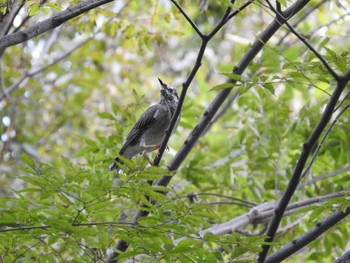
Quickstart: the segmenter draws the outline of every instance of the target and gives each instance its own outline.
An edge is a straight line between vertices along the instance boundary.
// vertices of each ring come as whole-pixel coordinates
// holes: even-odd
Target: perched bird
[[[126,158],[130,159],[135,155],[153,151],[159,148],[162,141],[165,136],[165,132],[168,127],[177,107],[178,101],[178,95],[176,90],[172,87],[167,85],[158,79],[161,85],[160,96],[160,100],[159,104],[150,106],[142,115],[130,132],[126,140],[119,153],[121,155]],[[109,170],[118,172],[120,169],[118,165],[123,162],[117,157],[116,157],[113,163],[109,166]],[[177,127],[180,119],[180,115],[174,127],[173,132]]]

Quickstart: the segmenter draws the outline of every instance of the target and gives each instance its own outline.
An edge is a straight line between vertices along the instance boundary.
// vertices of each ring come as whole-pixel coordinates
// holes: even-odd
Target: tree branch
[[[177,170],[189,153],[218,110],[224,102],[228,96],[232,89],[227,88],[220,91],[205,111],[202,117],[199,121],[186,140],[184,144],[177,153],[167,168],[172,171]],[[268,41],[278,30],[282,25],[280,21],[274,20],[267,28],[264,32],[262,32],[255,42],[254,42],[250,48],[244,55],[235,68],[234,67],[233,73],[241,75],[243,73],[250,63],[260,51]],[[302,0],[293,5],[287,9],[286,14],[294,14],[300,10],[304,6],[310,1],[308,0]],[[168,176],[163,176],[157,183],[157,185],[162,186],[167,186],[169,183],[172,177]],[[236,83],[231,79],[226,82]]]
[[[187,79],[183,84],[182,92],[181,92],[178,104],[175,112],[170,124],[168,128],[167,134],[162,142],[160,147],[159,152],[154,161],[154,166],[158,166],[165,150],[167,144],[170,138],[171,134],[179,115],[180,115],[181,109],[188,89],[193,79],[200,67],[202,62],[201,63],[204,53],[207,44],[214,36],[230,19],[235,16],[228,16],[231,11],[231,5],[226,10],[226,11],[221,20],[207,36],[205,36],[201,33],[203,35],[200,50],[199,50],[195,64]],[[237,9],[234,13],[237,14],[246,8],[247,6],[253,2],[253,0],[250,0]]]
[[[343,254],[343,255],[333,262],[334,263],[349,263],[350,261],[350,251],[347,251],[347,252]]]
[[[12,32],[13,33],[18,32],[27,22],[32,16],[31,15],[30,17],[28,13],[22,20],[19,26],[15,28]],[[40,2],[40,6],[42,6],[49,0],[43,0],[41,1]],[[24,1],[23,4],[21,7],[22,8],[24,4]],[[20,10],[19,8],[18,13]]]
[[[185,11],[177,4],[175,0],[172,1],[180,11],[184,15],[186,19],[196,31],[201,38],[202,42],[199,50],[195,64],[192,69],[188,77],[183,85],[178,104],[169,126],[167,129],[166,135],[161,144],[158,155],[155,157],[153,165],[158,166],[166,147],[174,127],[182,108],[187,91],[194,77],[199,69],[201,65],[205,50],[208,43],[217,32],[224,26],[227,21],[229,21],[228,17],[231,11],[231,5],[227,9],[221,20],[207,36],[200,32],[198,28],[187,15]],[[115,258],[122,252],[126,251],[129,246],[127,242],[123,240],[119,240],[112,253],[108,255],[107,262],[112,263],[118,262]],[[150,212],[143,210],[148,206],[142,203],[140,210],[134,215],[133,222],[136,224],[141,217],[147,216]],[[237,12],[237,14],[244,9],[241,6]],[[245,7],[249,5],[252,1],[250,1],[249,4],[244,4]],[[149,181],[150,185],[154,182]],[[154,203],[152,200],[149,202]],[[168,165],[168,169],[171,170]]]
[[[3,90],[2,94],[0,96],[0,101],[3,99],[19,87],[24,82],[29,78],[44,71],[55,64],[63,60],[72,54],[73,52],[81,47],[94,37],[95,33],[94,35],[82,41],[74,47],[63,54],[49,63],[49,64],[39,67],[34,67],[31,69],[26,71],[23,75],[17,82],[13,84],[7,89]]]
[[[340,117],[346,110],[350,108],[350,104],[349,104],[342,109],[332,122],[328,129],[325,132],[312,157],[311,160],[306,168],[302,174],[302,178],[306,176],[315,160],[317,156],[317,155],[321,148],[325,140],[330,132],[337,122]]]
[[[307,18],[310,14],[316,10],[322,5],[328,1],[330,0],[322,0],[322,1],[317,3],[312,7],[300,16],[300,17],[294,24],[293,22],[293,27],[297,27],[298,23],[299,24]],[[280,39],[276,45],[278,46],[282,44],[283,40],[290,34],[290,31],[287,31],[284,36],[280,38]]]
[[[350,214],[350,206],[344,211],[337,211],[328,216],[323,220],[321,222],[317,223],[315,227],[305,233],[297,239],[294,240],[290,243],[278,251],[266,258],[265,263],[277,263],[282,261],[301,249],[313,241],[321,235],[340,221]]]
[[[285,25],[289,28],[291,32],[311,50],[322,63],[333,77],[335,80],[339,80],[339,77],[337,73],[332,69],[328,63],[318,51],[310,44],[308,42],[305,38],[301,35],[286,21],[286,17],[284,13],[281,13],[276,10],[270,2],[269,0],[266,0],[271,10],[276,14],[278,18],[282,20]]]
[[[189,153],[218,110],[229,95],[232,89],[228,88],[220,91],[204,113],[202,117],[192,131],[182,146],[168,166],[168,171],[173,171],[177,170]],[[245,54],[237,65],[233,70],[233,73],[240,75],[243,73],[250,63],[261,50],[268,41],[278,30],[282,25],[281,20],[275,19],[257,39]],[[188,88],[190,84],[201,64],[201,56],[203,56],[206,45],[210,38],[204,38],[194,66],[189,76],[183,86],[178,105],[168,130],[168,132],[163,141],[160,148],[160,153],[154,161],[154,165],[159,165],[160,160],[170,136],[171,132],[178,117]],[[129,245],[125,240],[119,240],[118,244],[115,247],[115,251],[108,256],[107,263],[118,262],[116,258],[120,252],[125,252]],[[300,0],[287,9],[284,14],[291,17],[300,11],[310,0]],[[173,176],[162,176],[158,182],[154,185],[161,186],[167,186],[171,180]],[[148,212],[141,209],[147,206],[143,205],[133,218],[133,222],[137,223],[140,217],[147,216]],[[234,83],[237,81],[230,79],[226,82]],[[219,28],[215,27],[212,32],[217,32]],[[225,16],[229,17],[226,11]],[[210,32],[207,36],[211,36]]]
[[[335,90],[331,96],[325,109],[323,114],[319,120],[316,126],[307,140],[303,145],[302,151],[299,157],[291,178],[275,212],[275,214],[271,221],[267,234],[268,237],[265,240],[266,244],[262,246],[263,250],[260,252],[258,261],[259,263],[264,262],[267,255],[269,249],[271,245],[269,244],[273,241],[281,220],[283,216],[284,212],[300,181],[301,177],[303,171],[307,160],[310,154],[312,149],[327,125],[332,116],[337,103],[344,89],[348,83],[350,79],[350,69],[344,75],[337,80],[337,86]]]
[[[187,14],[177,1],[173,0],[170,1],[177,7],[177,8],[180,12],[185,18],[196,32],[202,40],[204,37],[204,35],[203,34],[195,23]]]
[[[318,181],[320,181],[328,178],[331,177],[338,175],[344,172],[350,171],[350,164],[346,166],[338,169],[327,174],[326,174],[319,176],[316,177],[311,180],[307,181],[304,183],[300,184],[297,188],[298,189],[302,188],[308,185],[310,185]]]
[[[13,33],[9,35],[4,36],[0,38],[0,51],[4,48],[18,44],[24,42],[37,36],[60,25],[65,22],[90,10],[102,5],[114,1],[112,0],[88,0],[78,4],[74,6],[68,8],[64,11],[57,14],[52,17],[40,22],[34,26],[16,33]]]
[[[250,211],[242,215],[236,217],[226,222],[214,225],[206,229],[202,230],[197,233],[190,236],[184,236],[173,241],[173,244],[176,245],[182,241],[191,238],[195,239],[199,239],[205,241],[203,238],[207,232],[216,235],[221,235],[228,234],[233,232],[237,232],[246,226],[251,225],[262,224],[268,222],[272,217],[277,204],[276,202],[267,202],[258,205],[250,209]],[[296,212],[300,209],[315,204],[319,204],[329,199],[335,198],[347,195],[350,190],[337,193],[326,195],[319,197],[312,198],[291,204],[287,207],[288,215]],[[139,260],[147,255],[141,254],[135,257],[134,259]],[[136,261],[129,260],[124,263],[131,263]]]

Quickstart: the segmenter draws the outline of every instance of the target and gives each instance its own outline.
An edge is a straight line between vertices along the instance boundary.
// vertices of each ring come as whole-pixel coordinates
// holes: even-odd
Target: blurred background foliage
[[[193,234],[216,223],[221,223],[248,212],[250,208],[238,205],[223,196],[239,198],[256,204],[277,200],[287,184],[304,143],[319,119],[327,101],[335,86],[335,82],[312,52],[285,28],[281,29],[249,66],[234,91],[240,94],[224,114],[199,141],[174,177],[167,197],[153,191],[146,181],[167,173],[164,169],[186,138],[218,91],[212,88],[226,81],[225,73],[230,73],[250,45],[274,18],[264,2],[254,2],[226,25],[207,46],[203,63],[190,88],[184,104],[180,126],[171,138],[160,169],[143,170],[147,163],[142,157],[134,158],[128,174],[116,175],[106,169],[120,148],[132,126],[147,107],[159,100],[158,77],[180,90],[195,62],[201,40],[170,1],[114,1],[77,17],[59,27],[26,42],[6,49],[1,59],[2,93],[0,103],[0,203],[0,229],[42,226],[31,230],[9,231],[1,233],[0,252],[1,262],[104,262],[107,250],[119,237],[131,243],[131,248],[122,257],[126,258],[143,253],[164,261],[189,262],[219,262],[242,259],[252,262],[264,236],[246,236],[235,233],[221,236],[207,235],[201,240],[190,239],[175,246],[171,240]],[[340,74],[349,69],[349,3],[345,1],[325,1],[321,4],[312,0],[291,22]],[[339,118],[325,141],[310,171],[302,182],[344,168],[342,173],[306,186],[297,191],[293,202],[349,189],[350,138],[349,111],[345,111]],[[349,230],[346,223],[340,225],[295,257],[292,262],[330,262],[343,253],[349,239]],[[78,1],[27,1],[16,17],[9,33],[28,28]],[[178,1],[203,32],[209,32],[225,12],[229,1]],[[283,223],[284,230],[276,241],[280,245],[290,242],[334,210],[335,206],[322,206],[322,211],[310,218],[310,212],[287,216]],[[146,194],[158,201],[158,205],[151,208],[152,215],[142,219],[139,227],[130,228],[127,223],[143,201]],[[337,112],[349,104],[348,87]],[[265,226],[253,226],[250,231],[257,232]],[[237,0],[234,9],[246,2]],[[339,203],[346,203],[345,197]]]

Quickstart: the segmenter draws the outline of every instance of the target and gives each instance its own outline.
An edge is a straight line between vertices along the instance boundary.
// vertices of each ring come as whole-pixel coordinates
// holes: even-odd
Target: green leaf
[[[236,81],[241,81],[242,77],[241,75],[233,73],[226,73],[224,72],[220,74],[224,75],[229,78]]]
[[[324,206],[320,206],[320,207],[315,208],[311,213],[309,217],[309,221],[312,222],[316,220],[325,210],[325,207]]]
[[[38,14],[41,8],[39,4],[35,3],[34,3],[29,6],[28,7],[29,11],[28,15],[31,16],[33,16],[37,14],[37,12]]]
[[[34,161],[27,153],[23,152],[21,155],[21,157],[22,161],[26,164],[34,171],[36,171],[35,167],[35,163]]]
[[[278,0],[279,3],[284,7],[288,6],[287,5],[287,1],[285,0]]]
[[[261,87],[267,90],[272,94],[276,96],[275,94],[275,90],[273,84],[269,83],[265,83],[259,86],[261,86]]]
[[[127,26],[123,31],[124,34],[127,39],[130,39],[135,37],[136,35],[136,30],[135,25],[131,24]]]
[[[234,83],[225,83],[217,85],[213,87],[208,91],[214,91],[223,89],[232,88],[238,85]]]
[[[111,114],[112,113],[106,112],[99,112],[98,115],[99,117],[105,119],[116,120],[116,117]]]

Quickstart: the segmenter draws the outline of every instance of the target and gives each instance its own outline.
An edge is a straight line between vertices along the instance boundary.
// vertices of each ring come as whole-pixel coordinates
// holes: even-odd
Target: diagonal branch
[[[307,46],[318,58],[326,68],[333,77],[335,80],[339,80],[339,75],[332,69],[328,63],[318,51],[301,35],[291,26],[289,22],[287,22],[285,17],[286,17],[284,13],[281,13],[276,10],[270,2],[269,0],[265,1],[267,2],[271,10],[276,14],[278,18],[282,20],[283,22],[295,36]]]
[[[292,176],[282,197],[277,208],[276,208],[274,217],[272,219],[269,227],[267,233],[267,237],[265,240],[266,244],[262,246],[263,250],[260,252],[258,261],[259,263],[264,262],[272,242],[273,241],[282,218],[286,208],[292,197],[301,179],[302,174],[307,160],[310,154],[312,149],[327,125],[332,116],[337,103],[344,89],[350,80],[350,69],[344,75],[337,80],[337,86],[334,91],[330,98],[326,107],[323,114],[307,140],[303,145],[303,148],[293,172]]]
[[[154,161],[154,166],[158,166],[162,157],[171,134],[179,115],[180,115],[181,110],[188,88],[201,65],[204,54],[207,44],[214,36],[225,24],[227,22],[245,8],[251,4],[255,0],[250,0],[244,4],[234,11],[232,16],[229,15],[231,11],[231,5],[226,9],[225,13],[220,21],[208,35],[206,36],[203,35],[202,42],[195,64],[187,79],[183,84],[182,92],[181,92],[178,105],[168,129],[167,133],[163,141],[159,150],[159,154],[157,156]],[[233,4],[232,0],[230,4]]]
[[[88,11],[102,5],[114,1],[112,0],[88,0],[66,9],[66,10],[59,13],[50,18],[38,23],[34,26],[24,30],[4,36],[0,38],[0,51],[4,48],[18,44],[24,42],[37,36],[45,32],[57,27],[63,23]]]
[[[191,238],[200,240],[205,242],[205,234],[210,233],[214,235],[223,235],[228,234],[234,232],[239,232],[245,227],[251,225],[264,224],[270,220],[273,215],[277,202],[266,202],[255,206],[251,208],[249,212],[235,217],[228,221],[213,225],[196,233],[193,233],[189,236],[183,236],[174,240],[172,244],[176,245],[183,241]],[[334,198],[343,197],[347,195],[350,191],[349,189],[341,192],[335,193],[330,194],[318,197],[311,198],[293,203],[288,206],[286,214],[290,215],[298,211],[303,208],[316,204],[321,204],[325,202]],[[132,258],[138,260],[135,262],[141,262],[141,259],[145,257],[145,254],[141,254]],[[136,261],[129,260],[124,263],[131,263]],[[281,229],[280,229],[280,232],[286,231]]]
[[[195,144],[203,132],[210,123],[216,113],[221,106],[229,95],[232,89],[227,88],[220,91],[205,111],[202,117],[199,121],[186,140],[184,144],[180,149],[171,162],[168,167],[169,170],[173,171],[177,170],[192,149]],[[234,67],[233,73],[241,75],[245,70],[249,64],[255,57],[269,40],[278,30],[282,25],[280,21],[274,20],[267,28],[266,30],[262,32],[255,42],[251,45],[250,49],[246,52],[235,68]],[[294,15],[296,13],[306,5],[310,0],[303,0],[297,2],[286,10],[286,14]],[[171,180],[171,176],[163,176],[157,183],[157,185],[162,186],[167,186]],[[234,80],[230,79],[228,82],[234,83]]]
[[[293,24],[293,27],[295,27],[303,21],[316,10],[322,5],[328,1],[330,0],[323,0],[317,3],[312,7],[300,16],[298,20]],[[290,34],[290,31],[287,31],[284,35],[284,36],[280,38],[276,45],[278,46],[282,44],[283,40]]]
[[[227,88],[220,91],[206,110],[203,115],[171,162],[168,166],[168,171],[176,171],[180,166],[213,118],[216,113],[229,95],[232,89]],[[277,17],[260,35],[250,48],[244,55],[237,65],[233,70],[233,73],[241,75],[256,56],[275,33],[279,30],[283,23]],[[168,132],[163,141],[158,155],[154,161],[154,165],[159,165],[160,160],[170,136],[172,130],[181,110],[182,104],[189,86],[201,64],[201,57],[203,56],[207,43],[210,39],[211,33],[209,33],[207,38],[202,39],[202,44],[198,54],[196,62],[189,76],[183,86],[178,105],[168,130]],[[130,244],[124,240],[119,240],[112,253],[108,255],[107,263],[118,262],[116,258],[120,253],[126,251]],[[302,9],[310,0],[299,0],[284,12],[289,18],[292,17]],[[150,213],[145,209],[148,205],[142,205],[140,209],[133,218],[133,221],[136,225],[140,218],[148,215]],[[154,184],[157,186],[167,186],[171,180],[173,176],[163,176]],[[216,26],[212,32],[216,32],[220,29]],[[230,79],[226,82],[235,83],[235,80]],[[227,23],[229,15],[227,16],[228,12],[226,12],[227,19],[225,20]],[[221,22],[222,26],[225,24]]]
[[[320,222],[316,224],[316,226],[293,241],[278,251],[266,258],[265,263],[277,263],[282,261],[301,249],[313,241],[320,236],[329,229],[335,225],[340,221],[350,214],[350,206],[344,211],[337,211],[333,213]]]
[[[306,186],[314,184],[314,183],[331,177],[336,176],[342,173],[350,171],[350,164],[344,167],[340,168],[329,173],[318,176],[314,178],[299,185],[297,188],[298,189],[302,188]]]
[[[18,27],[14,28],[15,29],[11,32],[13,33],[17,32],[29,21],[32,16],[31,17],[28,13],[22,20]],[[42,6],[49,0],[43,0],[41,1],[40,2],[40,6]],[[23,4],[21,8],[23,7],[24,3],[23,1]],[[19,9],[18,11],[20,11]]]
[[[335,125],[341,116],[346,110],[350,108],[350,104],[346,106],[338,113],[338,114],[332,122],[329,127],[326,131],[317,147],[308,165],[304,171],[302,175],[302,178],[306,176],[315,160],[325,140],[329,134],[332,129]]]
[[[249,0],[237,9],[227,16],[227,20],[229,20],[235,16],[247,7],[252,3],[255,1],[253,0]]]
[[[20,85],[26,81],[29,78],[44,71],[55,64],[63,60],[71,55],[74,51],[78,49],[84,45],[95,36],[95,34],[81,42],[57,58],[46,65],[37,68],[33,67],[33,68],[25,72],[24,72],[23,76],[8,88],[3,90],[2,94],[0,94],[0,101],[3,99],[15,90],[20,87]]]
[[[178,8],[178,9],[185,18],[196,32],[200,37],[202,39],[205,37],[193,20],[189,17],[185,11],[180,5],[177,1],[173,0],[170,1]]]
[[[179,115],[186,96],[187,91],[192,81],[195,76],[201,65],[205,50],[208,43],[217,32],[224,26],[227,21],[229,21],[228,17],[231,11],[231,5],[226,10],[226,11],[219,23],[215,26],[213,30],[206,36],[201,33],[199,34],[200,38],[202,35],[202,41],[197,57],[195,64],[192,69],[188,77],[184,83],[180,96],[178,104],[173,117],[169,126],[167,130],[165,138],[163,140],[159,149],[159,153],[154,160],[153,166],[158,166],[162,157],[171,134]],[[123,252],[127,250],[130,244],[124,240],[119,240],[112,253],[108,254],[107,263],[118,262],[116,258],[120,252]],[[141,217],[148,216],[149,213],[147,209],[147,205],[142,204],[139,211],[137,211],[132,220],[136,225],[138,221]],[[171,0],[176,6],[181,8],[180,13],[186,14],[184,10],[178,5],[177,5],[175,0]],[[237,14],[244,9],[241,6],[236,13]],[[191,19],[186,17],[187,15],[185,17],[187,21],[191,24]],[[246,7],[253,1],[249,1],[248,4],[242,5]],[[153,184],[153,182],[149,180],[149,184]],[[153,205],[154,201],[150,200]],[[194,27],[195,30],[198,27]],[[173,170],[171,169],[168,167],[169,170]]]
[[[345,263],[350,262],[350,250],[346,252],[342,255],[342,256],[335,260],[333,263]]]

